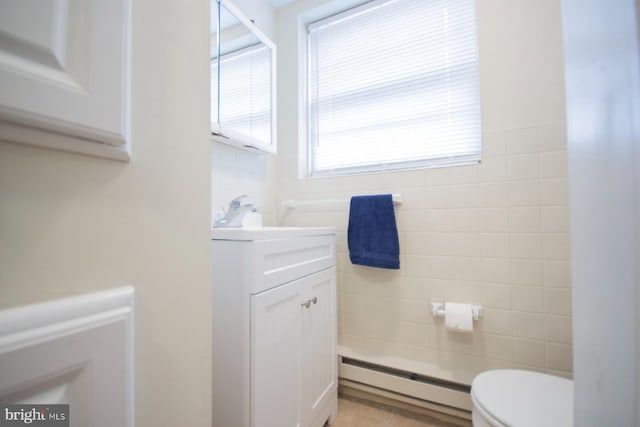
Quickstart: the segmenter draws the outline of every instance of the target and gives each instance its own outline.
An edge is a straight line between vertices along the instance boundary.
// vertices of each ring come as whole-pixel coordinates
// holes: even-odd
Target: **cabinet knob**
[[[304,306],[305,308],[309,308],[311,304],[311,303],[316,304],[317,304],[317,297],[313,297],[313,298],[306,301],[300,304],[302,305],[300,306]]]

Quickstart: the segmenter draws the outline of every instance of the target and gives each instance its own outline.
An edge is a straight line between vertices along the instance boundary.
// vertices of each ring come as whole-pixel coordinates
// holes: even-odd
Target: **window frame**
[[[354,4],[345,9],[331,9],[332,13],[314,14],[313,20],[307,20],[303,24],[306,51],[305,56],[305,70],[306,142],[305,146],[306,168],[306,176],[309,178],[403,171],[474,164],[480,163],[482,156],[482,132],[480,86],[480,81],[477,2],[472,0],[474,11],[474,21],[475,79],[477,98],[477,129],[477,151],[467,155],[451,155],[436,157],[417,158],[392,162],[381,162],[364,165],[356,165],[318,170],[314,170],[314,149],[313,144],[315,140],[313,133],[317,124],[313,119],[314,111],[312,91],[312,42],[309,27],[316,26],[320,22],[338,17],[347,17],[352,14],[358,13],[362,10],[376,7],[395,0],[371,0]]]

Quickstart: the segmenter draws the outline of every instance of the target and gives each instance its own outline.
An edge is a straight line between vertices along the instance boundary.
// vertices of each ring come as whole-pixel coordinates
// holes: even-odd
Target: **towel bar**
[[[304,206],[322,204],[329,204],[348,203],[351,199],[334,199],[316,200],[312,200],[298,201],[290,199],[288,200],[282,201],[281,205],[284,207],[293,209],[300,206]],[[401,194],[392,194],[393,205],[397,206],[402,204],[402,199]]]

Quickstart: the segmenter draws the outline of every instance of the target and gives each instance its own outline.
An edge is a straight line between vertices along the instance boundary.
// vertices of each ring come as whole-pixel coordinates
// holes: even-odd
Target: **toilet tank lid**
[[[573,426],[573,381],[559,377],[531,371],[504,369],[483,372],[475,377],[472,383],[471,395],[475,405],[479,405],[489,414],[504,425],[524,427],[531,426]]]

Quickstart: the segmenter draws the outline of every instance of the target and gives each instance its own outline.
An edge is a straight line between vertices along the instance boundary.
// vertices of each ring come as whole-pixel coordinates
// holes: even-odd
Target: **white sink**
[[[274,239],[296,237],[326,235],[331,235],[335,234],[335,227],[240,227],[236,228],[228,227],[226,228],[213,228],[211,234],[212,240],[239,240],[244,241]]]

